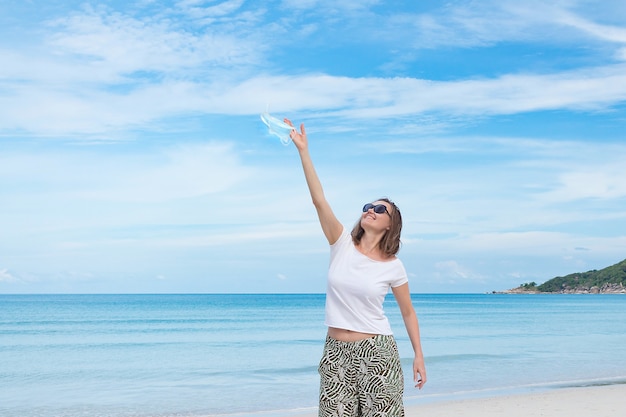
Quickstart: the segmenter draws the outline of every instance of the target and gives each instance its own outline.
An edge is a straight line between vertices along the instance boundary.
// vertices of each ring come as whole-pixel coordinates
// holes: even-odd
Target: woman
[[[417,388],[421,389],[427,381],[417,316],[412,305],[406,272],[402,263],[396,256],[399,249],[402,221],[400,212],[394,203],[385,198],[365,205],[360,219],[351,232],[347,231],[335,216],[325,196],[308,150],[308,142],[304,124],[300,125],[300,133],[294,128],[289,135],[298,150],[308,187],[323,231],[331,247],[331,259],[328,276],[325,324],[328,330],[323,356],[319,364],[320,382],[319,416],[363,417],[368,416],[405,416],[402,400],[404,383],[399,355],[388,320],[381,307],[390,287],[399,306],[414,351],[413,376]],[[292,122],[285,118],[285,123],[293,127]]]

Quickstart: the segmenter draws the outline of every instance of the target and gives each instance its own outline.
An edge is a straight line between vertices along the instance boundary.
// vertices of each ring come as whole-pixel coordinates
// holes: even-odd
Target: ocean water
[[[237,415],[242,416],[283,416],[315,412],[318,392],[317,365],[324,345],[324,296],[319,294],[264,295],[0,295],[0,416],[41,417],[140,417]],[[574,295],[414,294],[413,300],[420,322],[428,379],[424,390],[414,389],[411,379],[412,351],[394,297],[388,297],[385,306],[396,336],[405,373],[405,404],[581,385],[626,383],[626,364],[623,360],[626,343],[626,295]]]

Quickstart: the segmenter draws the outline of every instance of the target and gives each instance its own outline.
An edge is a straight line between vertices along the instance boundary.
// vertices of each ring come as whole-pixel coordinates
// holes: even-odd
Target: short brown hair
[[[373,201],[383,201],[389,203],[392,209],[389,214],[391,219],[391,225],[389,230],[387,230],[379,244],[379,248],[383,254],[389,257],[396,255],[400,249],[401,243],[400,239],[402,226],[402,218],[401,213],[395,203],[388,198],[384,197]],[[351,233],[352,238],[355,245],[359,244],[365,231],[361,225],[360,217],[354,227]]]

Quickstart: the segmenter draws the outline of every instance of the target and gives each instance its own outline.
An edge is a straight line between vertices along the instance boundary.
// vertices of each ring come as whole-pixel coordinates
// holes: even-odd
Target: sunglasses
[[[363,212],[368,212],[371,208],[375,213],[380,214],[387,213],[390,217],[390,214],[387,209],[387,207],[383,204],[381,204],[375,205],[371,203],[368,203],[363,206]]]

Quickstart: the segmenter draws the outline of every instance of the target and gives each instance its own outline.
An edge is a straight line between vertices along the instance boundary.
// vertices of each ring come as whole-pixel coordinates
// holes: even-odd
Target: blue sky
[[[626,258],[626,5],[623,1],[409,1],[327,0],[245,1],[4,1],[0,20],[0,293],[239,292],[323,292],[329,252],[307,192],[296,149],[269,135],[258,116],[265,111],[306,124],[312,154],[329,199],[342,223],[351,228],[365,203],[387,195],[399,205],[404,219],[402,258],[409,274],[411,290],[417,293],[481,292],[507,289],[529,281],[541,283],[555,276],[606,267]]]

